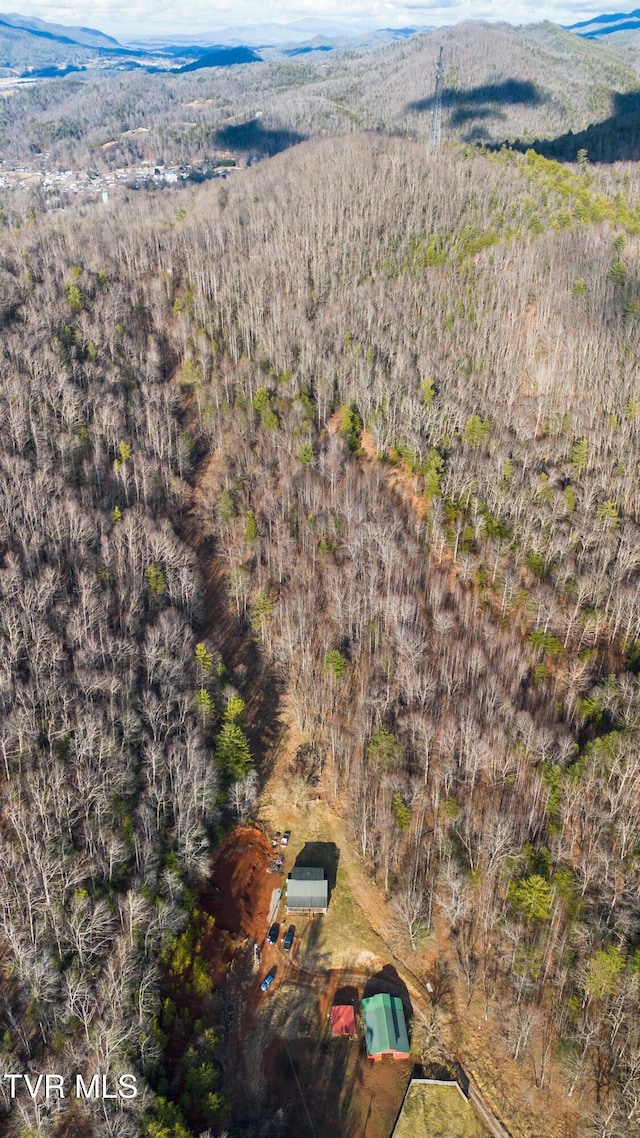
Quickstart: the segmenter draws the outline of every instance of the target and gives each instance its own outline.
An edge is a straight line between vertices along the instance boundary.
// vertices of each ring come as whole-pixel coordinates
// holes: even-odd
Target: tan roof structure
[[[456,1081],[414,1079],[409,1085],[391,1138],[489,1138],[488,1132],[484,1127]]]

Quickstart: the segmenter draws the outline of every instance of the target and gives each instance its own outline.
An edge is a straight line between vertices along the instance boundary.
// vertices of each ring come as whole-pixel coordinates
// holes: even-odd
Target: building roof
[[[355,1012],[353,1006],[349,1005],[335,1005],[331,1010],[331,1024],[333,1036],[348,1035],[356,1035],[356,1029]]]
[[[323,868],[309,867],[303,867],[295,866],[292,870],[289,878],[293,880],[310,881],[323,881],[325,876]]]
[[[328,882],[324,877],[324,871],[321,869],[296,867],[292,872],[287,881],[286,904],[287,910],[326,910],[328,906]]]
[[[402,1002],[400,998],[384,992],[362,1000],[362,1006],[365,1030],[365,1039],[368,1056],[375,1055],[390,1051],[397,1052],[408,1055],[410,1050]]]
[[[432,1138],[488,1138],[488,1133],[478,1118],[457,1083],[432,1080],[411,1080],[391,1138],[415,1138],[419,1135],[428,1135]]]

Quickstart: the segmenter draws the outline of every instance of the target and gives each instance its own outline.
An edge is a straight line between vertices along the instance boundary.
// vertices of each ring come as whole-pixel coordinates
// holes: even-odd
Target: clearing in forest
[[[261,831],[253,827],[237,827],[225,840],[215,855],[208,884],[202,895],[202,905],[205,910],[215,916],[217,926],[236,936],[250,937],[257,942],[262,941],[266,933],[273,889],[279,882],[267,872],[271,854],[270,843]]]

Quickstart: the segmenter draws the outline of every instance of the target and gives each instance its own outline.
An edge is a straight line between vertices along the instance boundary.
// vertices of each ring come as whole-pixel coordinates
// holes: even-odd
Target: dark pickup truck
[[[291,925],[287,931],[283,939],[283,948],[285,952],[289,952],[292,946],[295,934],[295,926]]]

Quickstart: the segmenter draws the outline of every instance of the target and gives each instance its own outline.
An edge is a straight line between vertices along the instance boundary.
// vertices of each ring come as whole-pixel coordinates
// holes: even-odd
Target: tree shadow
[[[448,965],[437,958],[433,964],[425,979],[425,985],[432,1003],[453,1012],[454,1004],[454,987],[452,975]]]
[[[311,918],[308,923],[306,934],[306,953],[315,958],[321,938],[321,916],[318,915]]]
[[[350,1108],[358,1077],[358,1068],[354,1063],[353,1042],[345,1039],[332,1039],[327,1026],[319,1038],[296,1038],[289,1040],[275,1040],[266,1048],[264,1065],[268,1085],[267,1112],[284,1103],[288,1106],[280,1133],[286,1138],[316,1138],[320,1135],[338,1135],[342,1138],[355,1138],[360,1133],[356,1119]]]
[[[305,140],[307,136],[295,131],[279,126],[267,127],[258,118],[239,124],[228,124],[215,131],[213,138],[215,145],[228,150],[245,152],[252,157],[260,158],[269,157],[294,146]]]
[[[402,1001],[408,1028],[413,1017],[413,1010],[407,987],[404,981],[399,975],[395,967],[388,963],[380,971],[369,978],[366,983],[363,994],[363,999],[382,993],[386,993],[390,995],[399,997]]]
[[[294,57],[314,53],[324,53],[334,51],[336,50],[330,45],[319,44],[315,46],[307,45],[283,50],[283,54],[288,57]]]
[[[519,140],[507,143],[512,149],[522,152],[531,149],[548,158],[563,161],[575,161],[579,150],[586,150],[591,162],[610,163],[621,161],[640,161],[640,92],[612,93],[613,113],[603,121],[592,124],[583,131],[575,133],[569,131],[552,139],[540,139],[526,143]]]
[[[242,46],[229,47],[224,45],[204,53],[200,52],[198,59],[176,70],[179,75],[207,68],[213,68],[226,67],[258,62],[262,62],[262,57],[248,47]]]
[[[202,519],[197,507],[175,519],[176,531],[196,555],[203,588],[202,600],[194,622],[195,634],[201,639],[212,643],[227,667],[237,679],[238,686],[245,703],[245,715],[251,751],[261,775],[265,778],[273,768],[278,743],[284,730],[284,723],[280,714],[284,680],[278,669],[266,663],[258,643],[239,623],[229,603],[226,573],[220,559],[215,538],[203,531]],[[197,481],[197,469],[193,481]]]
[[[486,145],[491,149],[492,137],[486,128],[476,123],[465,135],[463,141],[468,144]]]
[[[501,116],[501,105],[516,105],[539,106],[550,101],[550,97],[539,88],[533,81],[509,78],[501,83],[480,85],[473,88],[464,89],[444,88],[442,94],[442,103],[448,107],[448,118],[451,126],[461,126],[470,120],[497,118]],[[435,105],[435,94],[428,97],[406,104],[405,113],[420,113],[433,109]]]
[[[296,749],[292,765],[295,770],[301,775],[310,786],[319,786],[325,759],[325,749],[323,745],[316,742],[307,742]]]
[[[53,1134],[53,1138],[91,1138],[93,1130],[88,1120],[83,1117],[79,1112],[72,1107],[70,1110],[66,1111],[64,1116],[54,1129]]]
[[[307,842],[297,856],[294,868],[323,868],[328,882],[328,896],[329,902],[336,884],[340,853],[339,849],[334,842]]]

